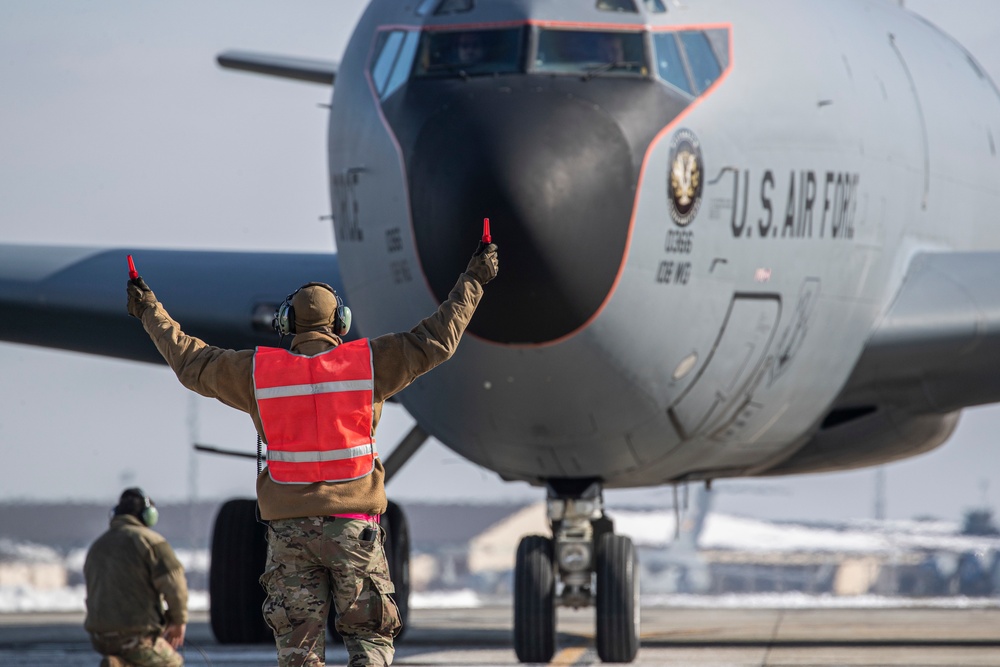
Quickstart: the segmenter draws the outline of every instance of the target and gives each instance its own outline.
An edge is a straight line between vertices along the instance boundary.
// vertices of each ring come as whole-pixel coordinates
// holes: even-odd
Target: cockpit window
[[[653,42],[658,75],[661,79],[687,94],[696,96],[702,93],[718,80],[728,63],[728,53],[726,48],[728,37],[728,31],[724,29],[712,29],[707,31],[697,30],[659,32],[653,33]]]
[[[473,10],[473,0],[442,0],[434,12],[435,15],[443,15],[467,12]]]
[[[612,32],[573,30],[540,29],[538,36],[538,45],[533,70],[542,72],[601,75],[605,74],[643,76],[648,72],[642,34],[637,32]]]
[[[596,6],[597,10],[606,11],[636,13],[637,10],[633,0],[597,0]]]
[[[401,86],[405,81],[412,66],[417,44],[418,32],[412,31],[391,30],[380,33],[376,45],[376,54],[371,72],[373,82],[380,99],[385,99]]]
[[[653,39],[656,53],[657,70],[661,78],[686,93],[693,94],[693,90],[687,74],[682,56],[674,32],[656,33]]]
[[[695,86],[702,92],[706,89],[720,76],[721,72],[718,60],[705,34],[700,31],[685,31],[680,33],[680,38],[684,46],[687,56]]]
[[[434,15],[443,15],[468,12],[472,10],[474,6],[473,0],[422,0],[415,11],[418,16],[426,16],[433,10]]]
[[[520,28],[494,30],[436,31],[427,31],[422,35],[418,51],[417,65],[414,70],[414,77],[440,77],[471,76],[513,73],[520,71],[522,45],[524,30]]]

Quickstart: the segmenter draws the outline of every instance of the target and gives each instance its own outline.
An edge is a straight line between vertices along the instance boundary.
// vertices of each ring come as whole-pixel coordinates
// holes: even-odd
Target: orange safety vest
[[[319,482],[341,482],[365,477],[373,471],[376,454],[372,433],[373,419],[373,369],[371,349],[366,338],[342,344],[331,350],[312,357],[299,355],[280,348],[258,347],[254,356],[253,375],[257,405],[267,444],[268,474],[278,483],[304,484]]]

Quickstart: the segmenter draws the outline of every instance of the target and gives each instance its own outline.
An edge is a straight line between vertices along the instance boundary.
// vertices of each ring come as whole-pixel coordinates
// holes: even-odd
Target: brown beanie
[[[332,290],[320,283],[309,283],[298,291],[293,298],[291,304],[294,310],[295,332],[331,328],[333,323],[337,306],[337,299]]]

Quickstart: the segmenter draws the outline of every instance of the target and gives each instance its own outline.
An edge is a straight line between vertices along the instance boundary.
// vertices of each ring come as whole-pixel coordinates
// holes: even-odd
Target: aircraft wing
[[[872,334],[837,404],[841,406],[904,406],[914,413],[945,413],[965,407],[1000,402],[1000,252],[927,253],[915,254],[902,284],[890,307]]]
[[[186,332],[223,348],[241,349],[262,345],[277,345],[278,338],[270,326],[272,313],[290,291],[309,281],[324,281],[343,295],[337,253],[294,253],[92,248],[25,245],[0,245],[0,340],[150,362],[163,362],[138,321],[128,315],[126,308],[127,254],[132,252],[137,269],[173,317],[182,325]]]
[[[217,62],[222,67],[308,82],[333,85],[339,64],[331,61],[283,56],[236,50],[230,50],[217,55]]]

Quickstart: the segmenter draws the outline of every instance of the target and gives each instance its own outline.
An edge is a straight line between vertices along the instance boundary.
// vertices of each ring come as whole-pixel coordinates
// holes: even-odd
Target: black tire
[[[553,564],[553,541],[546,536],[532,535],[523,538],[518,547],[515,566],[514,607],[514,648],[519,661],[527,663],[548,663],[554,655],[556,646],[555,605],[555,578]]]
[[[382,525],[386,532],[385,550],[391,578],[395,588],[395,593],[393,597],[397,606],[402,626],[396,639],[402,638],[408,627],[410,587],[410,544],[408,523],[400,506],[389,500],[386,513],[381,517]]]
[[[273,634],[263,619],[262,610],[265,594],[259,582],[266,560],[266,527],[256,520],[256,500],[234,499],[222,504],[214,523],[209,574],[210,620],[214,636],[220,644],[247,644],[273,642]]]
[[[597,653],[603,662],[620,663],[632,662],[637,654],[639,643],[639,567],[635,549],[629,537],[607,533],[601,536],[596,551],[596,632]]]

